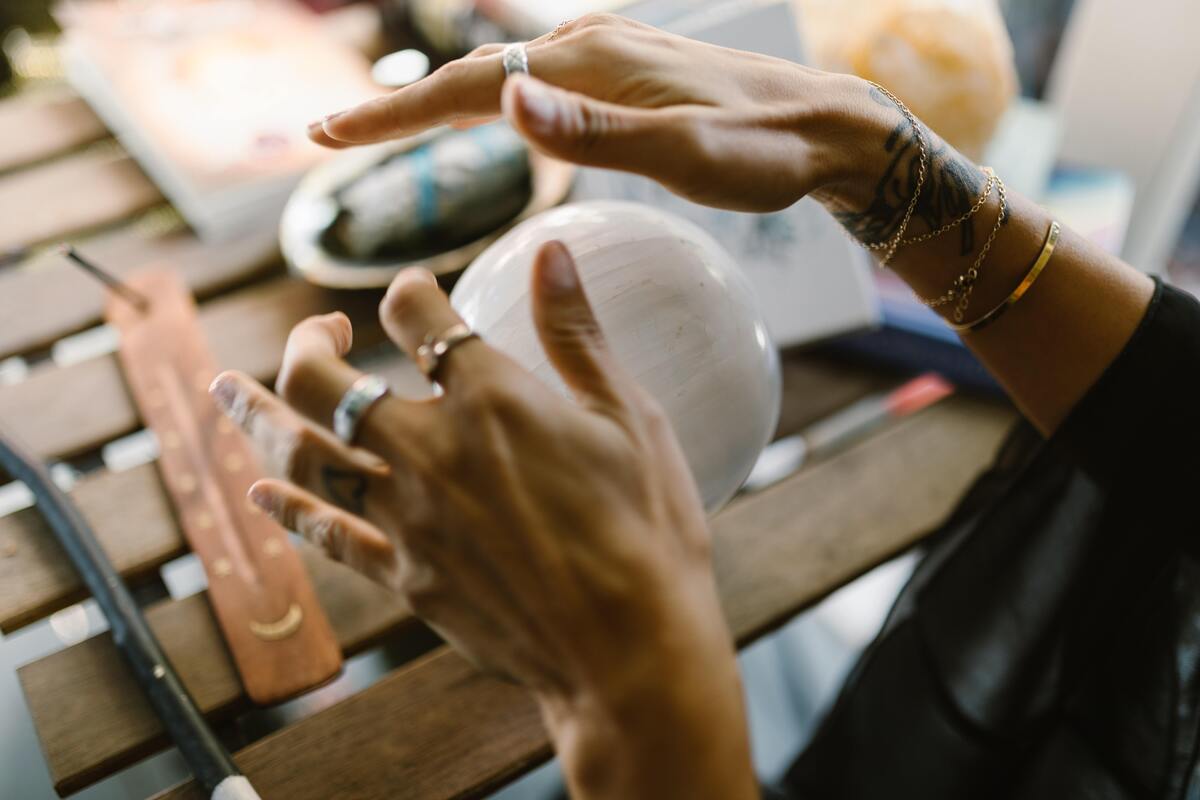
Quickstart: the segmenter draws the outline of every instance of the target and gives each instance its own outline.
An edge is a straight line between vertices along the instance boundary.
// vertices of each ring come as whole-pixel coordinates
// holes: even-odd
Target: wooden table
[[[551,756],[534,706],[522,690],[479,675],[405,613],[389,593],[302,545],[302,556],[346,654],[387,642],[424,653],[359,693],[240,749],[235,758],[265,798],[458,798],[497,788]],[[155,262],[176,267],[201,300],[200,314],[219,362],[269,382],[277,369],[286,333],[303,316],[342,308],[354,318],[359,345],[381,341],[374,310],[378,294],[327,292],[283,274],[272,231],[218,246],[203,245],[184,229],[163,229],[162,197],[77,98],[62,90],[21,95],[0,103],[0,129],[26,133],[0,139],[0,251],[70,238],[117,273]],[[1003,406],[960,397],[939,404],[758,495],[736,500],[714,519],[716,566],[726,615],[741,644],[753,641],[843,584],[914,543],[939,522],[988,461],[1014,415]],[[139,419],[112,354],[65,366],[38,359],[56,340],[99,323],[102,290],[51,253],[41,252],[0,270],[0,359],[29,355],[32,365],[25,379],[0,388],[0,422],[13,427],[46,459],[87,459],[103,444],[139,428]],[[105,633],[23,666],[18,671],[55,785],[64,794],[78,790],[168,745],[161,730]],[[158,568],[186,550],[153,464],[119,472],[91,470],[71,492],[130,584],[157,580]],[[10,632],[82,599],[82,587],[55,541],[32,508],[0,519],[0,630]],[[147,616],[200,706],[219,724],[246,710],[249,705],[203,595],[153,604]],[[896,380],[810,356],[790,353],[785,359],[785,399],[781,435]],[[412,368],[397,355],[387,369],[398,382],[413,380]],[[163,793],[169,798],[201,796],[186,784]]]

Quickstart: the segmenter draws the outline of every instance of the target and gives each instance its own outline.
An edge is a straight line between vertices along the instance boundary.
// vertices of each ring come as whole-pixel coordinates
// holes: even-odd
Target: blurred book
[[[55,12],[64,30],[64,57],[68,78],[200,236],[224,239],[258,225],[276,224],[286,197],[304,171],[331,154],[307,140],[306,123],[379,94],[364,56],[324,36],[312,12],[292,0],[157,0],[153,3],[92,0],[62,3]]]
[[[730,252],[750,278],[762,306],[769,330],[778,346],[811,343],[875,325],[880,319],[868,265],[861,251],[818,203],[807,198],[780,213],[752,214],[718,210],[692,203],[672,194],[650,179],[607,170],[583,169],[577,180],[575,197],[625,199],[650,204],[683,216],[706,229]],[[693,39],[804,63],[798,27],[789,0],[725,0],[721,2],[696,2],[692,0],[648,0],[626,6],[621,13]]]

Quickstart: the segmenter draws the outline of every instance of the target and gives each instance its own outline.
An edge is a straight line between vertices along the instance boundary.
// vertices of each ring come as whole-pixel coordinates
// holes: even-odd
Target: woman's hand
[[[365,143],[414,134],[441,124],[467,124],[503,113],[533,146],[552,156],[577,163],[639,173],[692,200],[717,207],[761,212],[787,207],[807,193],[846,180],[861,164],[847,108],[870,109],[866,83],[856,78],[819,72],[787,61],[701,43],[616,16],[599,14],[580,18],[528,44],[530,76],[518,75],[506,82],[501,59],[502,45],[487,45],[458,61],[450,62],[422,81],[314,124],[309,130],[313,140],[331,147]]]
[[[531,286],[535,323],[546,353],[577,400],[566,400],[482,341],[470,339],[445,356],[437,376],[445,394],[422,402],[386,396],[367,411],[356,448],[345,447],[323,427],[358,373],[341,359],[352,341],[349,321],[339,314],[305,320],[290,335],[278,385],[282,401],[244,375],[226,372],[212,385],[214,399],[248,433],[270,465],[290,480],[260,480],[250,496],[275,519],[324,548],[327,553],[398,592],[415,612],[481,665],[520,681],[535,692],[574,789],[582,796],[749,798],[754,790],[734,650],[722,616],[712,573],[706,522],[691,475],[663,412],[612,359],[565,248],[554,242],[540,251]],[[412,356],[428,334],[440,334],[460,321],[429,273],[410,269],[395,279],[380,310],[388,335]]]

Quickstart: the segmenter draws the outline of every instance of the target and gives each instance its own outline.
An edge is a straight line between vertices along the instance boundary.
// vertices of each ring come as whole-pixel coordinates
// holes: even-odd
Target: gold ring
[[[469,339],[479,338],[467,325],[460,323],[451,327],[438,336],[427,334],[423,342],[418,348],[415,355],[415,360],[418,367],[430,380],[436,380],[435,374],[439,367],[442,360],[451,350]]]

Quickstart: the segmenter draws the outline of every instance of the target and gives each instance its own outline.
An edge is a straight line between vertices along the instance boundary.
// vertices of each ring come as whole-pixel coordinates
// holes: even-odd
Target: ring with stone
[[[415,353],[415,361],[419,369],[431,380],[436,380],[436,373],[442,361],[451,350],[469,339],[479,338],[467,325],[459,323],[446,330],[439,336],[428,334]]]
[[[338,439],[348,445],[353,445],[363,418],[373,405],[389,392],[389,387],[385,379],[377,375],[365,374],[355,380],[339,401],[333,416],[333,430]]]

